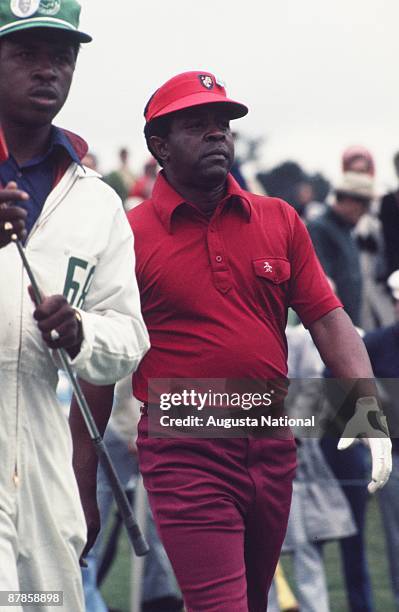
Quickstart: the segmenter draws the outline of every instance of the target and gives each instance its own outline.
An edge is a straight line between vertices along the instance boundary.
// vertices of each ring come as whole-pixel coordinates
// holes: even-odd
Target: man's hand
[[[64,295],[52,295],[54,296],[44,297],[40,305],[36,305],[33,315],[37,323],[43,339],[49,348],[54,349],[64,348],[68,353],[72,359],[79,353],[83,337],[83,333],[80,318],[76,310],[70,306]],[[35,302],[33,291],[29,286],[29,291],[32,301]]]
[[[21,241],[25,240],[27,233],[25,227],[25,222],[27,215],[27,211],[19,206],[12,205],[22,200],[25,201],[29,199],[29,195],[25,191],[18,190],[15,182],[9,182],[5,188],[0,190],[0,249],[10,243],[12,234],[16,234]]]
[[[379,408],[378,403],[375,397],[371,396],[361,398],[357,400],[354,414],[347,424],[338,445],[338,450],[343,450],[347,448],[359,437],[366,438],[371,451],[372,461],[372,479],[368,486],[368,492],[373,493],[384,486],[388,479],[392,469],[392,446],[385,417]]]

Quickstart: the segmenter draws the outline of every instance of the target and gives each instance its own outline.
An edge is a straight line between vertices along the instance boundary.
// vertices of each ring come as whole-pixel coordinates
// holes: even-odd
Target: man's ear
[[[151,136],[149,139],[150,149],[155,158],[164,163],[169,160],[169,153],[168,148],[167,139],[157,136]]]

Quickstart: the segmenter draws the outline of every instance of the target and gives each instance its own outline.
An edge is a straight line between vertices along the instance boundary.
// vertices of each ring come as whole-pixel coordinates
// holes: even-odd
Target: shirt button
[[[223,259],[222,256],[218,255],[217,257],[216,255],[216,262],[220,263],[220,261],[221,263]]]

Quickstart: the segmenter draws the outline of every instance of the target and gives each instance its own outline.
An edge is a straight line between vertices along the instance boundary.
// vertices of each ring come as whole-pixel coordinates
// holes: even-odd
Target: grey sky
[[[251,136],[263,135],[266,141],[262,151],[262,165],[269,168],[278,162],[288,158],[301,162],[308,171],[322,170],[333,180],[339,176],[340,155],[344,147],[354,144],[367,145],[375,155],[379,188],[396,185],[391,162],[394,152],[399,149],[398,126],[398,43],[399,2],[395,0],[248,0],[244,2],[236,0],[154,0],[81,0],[83,7],[81,28],[93,35],[94,41],[82,50],[70,98],[58,122],[85,136],[106,170],[116,161],[116,151],[120,145],[127,145],[132,151],[134,167],[138,168],[147,155],[142,134],[144,105],[151,94],[160,84],[178,72],[193,69],[205,69],[214,72],[226,82],[228,95],[249,105],[250,115],[234,123],[234,128]]]

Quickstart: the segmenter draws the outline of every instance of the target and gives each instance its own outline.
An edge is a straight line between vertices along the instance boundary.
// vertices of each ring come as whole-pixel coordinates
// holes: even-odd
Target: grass
[[[376,612],[395,612],[385,545],[385,537],[378,505],[377,499],[373,496],[368,504],[366,532],[369,566],[372,582]],[[324,557],[329,591],[331,612],[349,612],[342,573],[340,550],[338,542],[331,542],[324,546]],[[289,559],[285,557],[283,561],[283,566],[290,584],[294,588],[292,565]]]
[[[390,583],[389,573],[385,549],[385,541],[377,499],[371,497],[367,514],[367,540],[370,571],[372,578],[376,612],[394,612],[394,606]],[[129,612],[130,558],[129,544],[124,533],[120,540],[117,556],[102,588],[102,592],[107,603],[122,612]],[[342,576],[338,543],[334,542],[326,545],[324,549],[324,555],[330,596],[331,612],[349,612],[346,599]],[[293,585],[291,564],[289,559],[283,558],[283,564],[289,583]]]

